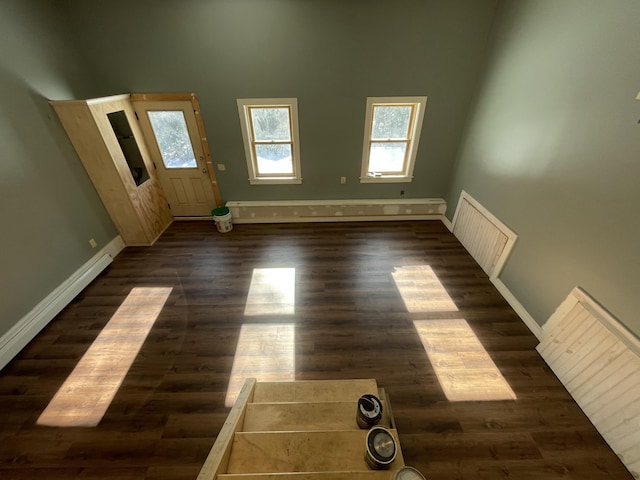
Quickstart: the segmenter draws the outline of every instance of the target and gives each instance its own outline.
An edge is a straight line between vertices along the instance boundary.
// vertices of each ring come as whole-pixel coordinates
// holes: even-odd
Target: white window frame
[[[244,145],[250,184],[302,184],[300,156],[297,98],[280,98],[278,99],[237,99],[238,108]],[[285,107],[289,109],[290,119],[292,154],[293,173],[289,175],[277,174],[260,174],[254,152],[251,119],[249,113],[250,107],[269,107],[280,108]]]
[[[391,183],[412,182],[413,174],[427,99],[426,95],[417,97],[368,97],[366,111],[363,147],[362,165],[360,183]],[[373,114],[375,106],[413,106],[413,112],[409,127],[409,134],[406,140],[407,146],[403,171],[399,173],[395,172],[370,172],[369,167],[370,145],[376,141],[371,139],[372,131]]]

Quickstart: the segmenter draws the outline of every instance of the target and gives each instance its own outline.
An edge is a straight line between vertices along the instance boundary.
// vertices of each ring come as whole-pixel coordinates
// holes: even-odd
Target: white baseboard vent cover
[[[463,190],[460,196],[453,220],[453,233],[491,279],[496,279],[503,267],[517,239],[517,235],[472,197]]]
[[[640,478],[640,388],[640,341],[582,289],[576,287],[543,326],[543,338],[537,349],[612,449],[619,457],[635,478]]]
[[[230,201],[225,204],[231,212],[234,223],[277,223],[300,222],[321,222],[391,220],[424,220],[441,219],[446,209],[446,203],[444,199],[389,199],[323,200],[269,201]]]

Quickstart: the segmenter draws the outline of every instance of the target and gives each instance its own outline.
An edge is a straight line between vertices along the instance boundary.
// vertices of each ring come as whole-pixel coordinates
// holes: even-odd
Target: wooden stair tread
[[[287,431],[330,430],[347,430],[359,428],[356,422],[356,402],[320,402],[318,403],[252,403],[247,406],[243,428],[243,432]]]
[[[367,430],[349,430],[347,431],[316,431],[258,432],[236,432],[226,472],[233,473],[308,472],[337,471],[365,471],[369,468],[365,461],[365,445]],[[393,471],[405,466],[397,433],[394,429],[390,431],[396,440],[397,454],[395,461],[389,466]]]
[[[349,401],[357,401],[360,396],[367,393],[375,394],[379,391],[375,379],[359,379],[355,380],[319,380],[284,382],[259,382],[256,386],[252,403],[294,402]]]
[[[388,480],[390,472],[379,473],[369,469],[365,459],[365,443],[368,430],[358,428],[356,420],[357,401],[364,393],[376,393],[383,403],[382,424],[391,426],[390,431],[396,440],[397,450],[396,460],[390,465],[390,470],[397,470],[405,466],[388,399],[383,389],[378,389],[376,380],[299,381],[258,383],[255,379],[247,379],[198,476],[198,480],[214,480],[220,477],[239,480],[276,480],[284,475],[294,475],[294,480],[336,480],[349,478],[378,480],[382,475]]]
[[[247,405],[242,432],[287,431],[332,430],[359,430],[356,420],[357,408],[357,401],[349,402],[319,402],[251,403]],[[392,426],[389,421],[387,403],[382,397],[383,411],[383,416],[379,424],[387,426]]]
[[[306,472],[257,473],[219,474],[217,479],[236,480],[391,480],[394,475],[387,470],[360,470],[356,471]]]

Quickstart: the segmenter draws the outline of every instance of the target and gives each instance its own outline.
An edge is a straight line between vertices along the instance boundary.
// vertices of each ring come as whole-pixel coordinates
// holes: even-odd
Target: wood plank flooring
[[[194,480],[228,413],[229,386],[234,377],[252,374],[308,379],[374,378],[389,393],[406,463],[419,469],[431,480],[474,479],[632,479],[534,349],[537,341],[454,237],[438,222],[403,222],[265,225],[236,225],[231,233],[216,233],[213,222],[175,222],[153,247],[128,248],[0,373],[0,479],[31,479]],[[130,328],[145,340],[112,392],[113,397],[96,426],[55,427],[38,424],[41,415],[71,373],[92,386],[91,367],[76,367],[100,336],[99,373],[117,367],[123,332],[110,333],[109,321],[119,317],[119,329]],[[172,289],[150,330],[141,332],[134,313],[121,306],[134,290],[143,293],[159,287]],[[516,398],[501,400],[464,400],[467,388],[478,388],[478,375],[487,375],[486,391],[500,375]],[[458,329],[463,319],[476,339],[458,342],[449,334],[446,350],[431,363],[426,349],[437,353],[450,319]],[[92,408],[76,398],[68,401],[68,409]],[[454,388],[457,401],[449,401],[441,381]],[[269,281],[252,279],[255,273],[276,275]],[[437,341],[430,337],[436,325],[442,325]],[[457,357],[450,352],[464,352],[467,343],[475,349]],[[115,348],[103,345],[111,337]]]

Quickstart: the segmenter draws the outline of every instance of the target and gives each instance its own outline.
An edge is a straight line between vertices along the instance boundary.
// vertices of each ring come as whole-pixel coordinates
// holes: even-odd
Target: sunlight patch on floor
[[[392,276],[407,308],[408,312],[454,312],[459,310],[455,304],[431,267],[427,265],[417,265],[415,266],[407,266],[395,267]]]
[[[453,401],[480,401],[513,400],[517,398],[505,379],[492,360],[465,319],[448,319],[446,320],[420,320],[414,321],[414,325],[436,374],[440,384],[448,400]]]
[[[93,427],[99,424],[120,386],[171,292],[172,287],[135,287],[130,293],[86,352],[40,416],[37,425],[61,427]]]
[[[246,378],[255,378],[259,381],[295,381],[295,324],[244,324],[241,328],[226,396],[225,406],[232,407]]]
[[[247,298],[244,315],[248,316],[269,315],[286,315],[295,313],[295,268],[254,268]]]

